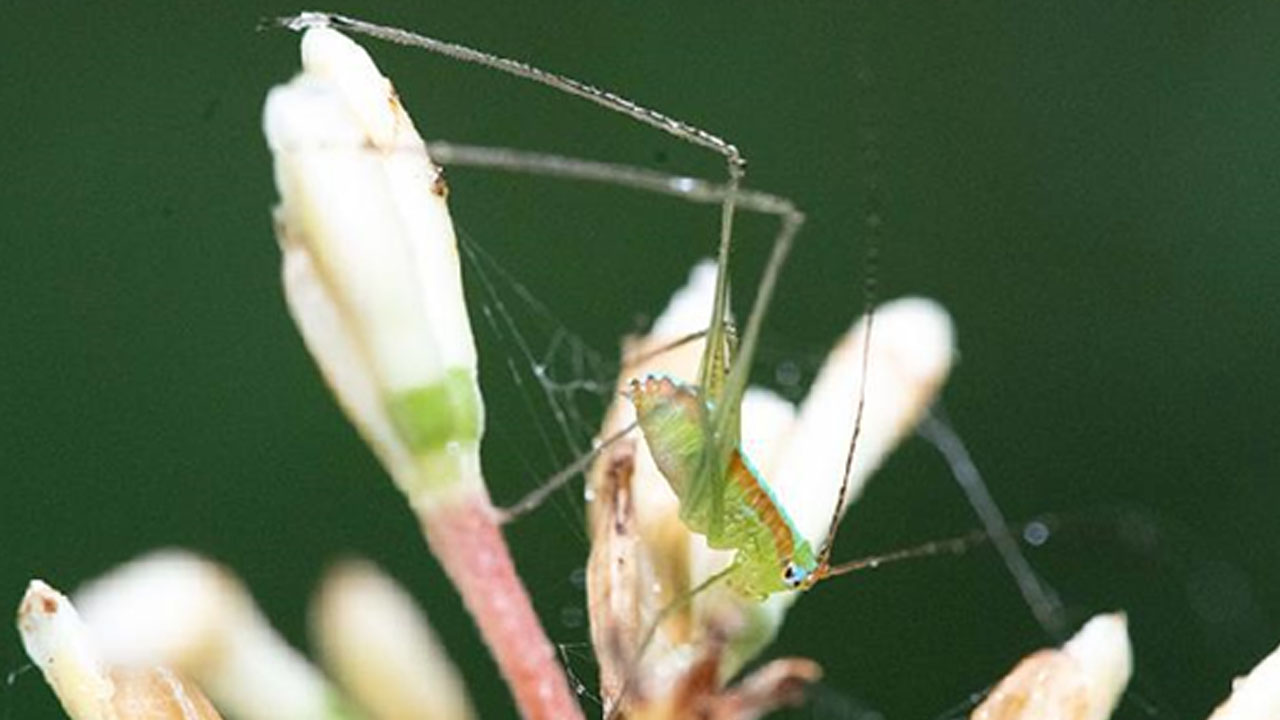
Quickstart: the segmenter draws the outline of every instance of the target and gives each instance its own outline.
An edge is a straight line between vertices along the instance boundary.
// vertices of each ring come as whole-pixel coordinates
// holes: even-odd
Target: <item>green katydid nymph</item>
[[[834,566],[828,563],[834,535],[850,489],[850,475],[861,429],[872,328],[873,280],[867,280],[864,303],[868,311],[862,337],[861,386],[852,401],[857,407],[839,492],[824,540],[815,551],[739,448],[741,405],[760,332],[783,263],[805,218],[787,198],[741,187],[747,161],[734,144],[711,132],[591,85],[514,60],[403,30],[338,15],[310,12],[277,21],[290,29],[325,26],[415,47],[531,81],[587,101],[721,156],[727,169],[727,180],[720,184],[628,166],[502,149],[433,143],[430,150],[436,161],[616,185],[722,208],[713,306],[696,385],[656,376],[632,381],[628,395],[637,410],[637,422],[663,475],[680,502],[680,518],[690,531],[705,536],[710,547],[737,551],[732,565],[702,586],[722,579],[745,596],[762,598],[780,591],[806,589],[824,579],[899,558],[934,554],[957,546],[955,540],[931,543],[912,549]],[[773,216],[780,222],[741,340],[735,343],[730,327],[728,272],[734,214],[737,209]],[[1032,576],[985,487],[978,493],[967,490],[985,525],[1020,584]],[[501,514],[508,521],[536,508],[555,490],[583,471],[599,451],[628,434],[634,425],[598,443],[595,451],[579,459]],[[879,218],[868,217],[873,247]],[[1035,587],[1023,592],[1037,598],[1044,594]],[[1050,605],[1036,598],[1032,605]]]
[[[799,221],[784,226],[777,239],[737,353],[728,318],[727,250],[723,245],[718,267],[712,319],[699,369],[699,385],[690,385],[662,374],[631,380],[626,395],[636,409],[637,421],[657,467],[680,502],[679,517],[689,531],[702,535],[712,549],[737,551],[729,568],[722,573],[726,583],[743,595],[762,599],[776,592],[807,589],[823,579],[862,567],[861,561],[834,568],[828,562],[830,548],[848,488],[848,475],[860,430],[865,387],[861,388],[843,480],[826,539],[817,552],[799,531],[771,489],[739,447],[741,402],[746,389],[747,375],[775,278]],[[868,311],[863,340],[862,375],[865,381],[872,316]]]
[[[680,501],[680,518],[689,530],[705,536],[711,548],[737,551],[732,571],[725,580],[745,595],[763,597],[783,590],[806,589],[827,575],[829,568],[824,552],[821,558],[799,532],[770,489],[739,448],[733,446],[725,463],[717,463],[710,440],[714,408],[703,401],[697,389],[663,375],[631,380],[628,396],[636,408],[640,427],[657,466]]]
[[[673,381],[652,380],[633,385],[631,396],[639,411],[639,425],[655,455],[667,459],[660,467],[681,502],[681,519],[691,531],[705,535],[712,547],[739,551],[732,572],[725,575],[731,585],[747,596],[762,597],[782,590],[806,588],[825,577],[847,571],[845,567],[830,568],[826,560],[833,532],[845,499],[847,481],[842,486],[826,542],[818,553],[802,538],[765,483],[737,449],[742,398],[762,322],[783,263],[805,218],[787,198],[740,187],[747,162],[735,145],[714,134],[590,85],[515,61],[416,34],[337,15],[308,13],[281,21],[290,28],[319,24],[406,44],[521,77],[589,101],[722,156],[729,176],[723,185],[623,166],[511,151],[436,144],[431,148],[436,160],[615,184],[722,207],[718,259],[713,309],[696,388]],[[780,222],[740,345],[734,342],[729,328],[728,271],[734,213],[738,209],[775,216]],[[590,463],[590,455],[555,476],[503,513],[507,521],[531,510]],[[855,446],[862,410],[860,400],[853,434]],[[625,431],[601,443],[596,451],[623,436]]]

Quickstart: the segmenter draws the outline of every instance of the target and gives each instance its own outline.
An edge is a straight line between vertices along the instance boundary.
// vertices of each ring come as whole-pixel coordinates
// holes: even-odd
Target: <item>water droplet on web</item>
[[[585,616],[583,608],[575,606],[568,606],[561,608],[559,615],[561,625],[567,628],[573,629],[580,628],[584,624]]]
[[[802,374],[797,364],[791,361],[784,361],[778,365],[775,371],[775,382],[783,389],[787,390],[796,388],[799,384],[802,378]]]
[[[1047,525],[1042,522],[1034,521],[1026,525],[1023,530],[1023,537],[1026,542],[1031,545],[1037,547],[1041,546],[1050,539],[1051,532]]]

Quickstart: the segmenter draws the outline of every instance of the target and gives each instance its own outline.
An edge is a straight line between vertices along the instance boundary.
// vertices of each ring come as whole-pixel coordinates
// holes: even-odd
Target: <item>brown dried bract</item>
[[[726,638],[712,632],[713,639],[708,640],[702,655],[685,673],[666,696],[644,702],[628,701],[629,720],[755,720],[781,708],[801,705],[805,700],[808,687],[822,678],[822,670],[816,662],[802,658],[784,658],[771,661],[729,688],[723,687],[718,678]]]
[[[589,506],[589,524],[592,540],[588,569],[587,594],[593,645],[600,660],[601,676],[601,694],[607,705],[622,694],[628,673],[626,667],[638,651],[640,616],[637,600],[636,557],[636,539],[631,500],[631,479],[634,471],[635,443],[628,438],[612,445],[596,463],[589,481],[596,498]]]
[[[809,687],[822,678],[821,666],[811,660],[803,658],[782,658],[770,662],[758,669],[719,697],[716,707],[718,714],[708,716],[717,720],[753,720],[779,708],[801,705],[805,700]]]

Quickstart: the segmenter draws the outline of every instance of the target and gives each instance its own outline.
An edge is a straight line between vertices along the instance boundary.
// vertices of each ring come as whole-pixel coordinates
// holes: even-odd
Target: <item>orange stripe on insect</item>
[[[757,516],[773,536],[775,550],[780,558],[790,558],[794,551],[794,547],[791,530],[772,500],[760,485],[759,481],[744,461],[740,452],[735,450],[731,457],[728,475],[732,481],[736,483],[743,492],[748,505],[756,512]]]

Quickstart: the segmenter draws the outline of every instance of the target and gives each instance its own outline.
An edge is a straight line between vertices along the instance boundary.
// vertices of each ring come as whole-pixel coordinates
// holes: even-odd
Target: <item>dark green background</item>
[[[759,379],[788,362],[806,371],[858,310],[867,212],[883,207],[882,287],[885,294],[923,293],[942,300],[956,316],[962,359],[944,397],[1005,510],[1016,519],[1047,512],[1076,517],[1033,560],[1062,593],[1074,620],[1115,607],[1130,612],[1140,696],[1127,702],[1122,717],[1202,718],[1230,683],[1280,640],[1280,450],[1276,447],[1280,188],[1280,6],[1273,3],[956,2],[720,4],[597,2],[544,5],[472,1],[349,5],[336,9],[491,49],[605,85],[730,137],[751,159],[750,185],[792,196],[811,218],[778,291]],[[510,714],[505,691],[399,498],[328,398],[283,308],[268,212],[275,196],[258,120],[264,91],[296,70],[296,37],[253,31],[260,17],[300,9],[284,4],[8,3],[0,35],[0,607],[15,607],[27,578],[41,576],[66,589],[150,547],[182,544],[223,560],[242,574],[270,615],[294,643],[305,644],[305,602],[326,562],[352,551],[376,558],[409,586],[430,610],[486,718]],[[774,652],[814,656],[829,673],[816,703],[796,717],[855,717],[861,706],[895,719],[934,718],[999,676],[1016,658],[1046,642],[988,550],[822,585],[796,607]],[[633,194],[457,170],[450,175],[457,223],[604,357],[681,281],[692,260],[710,251],[717,213]],[[453,62],[368,42],[428,136],[565,153],[720,176],[716,159],[575,101]],[[895,457],[849,518],[839,555],[873,552],[968,529],[976,524],[936,457],[916,440]],[[510,530],[519,566],[556,641],[582,644],[581,593],[570,578],[587,553],[574,503],[569,498]],[[554,423],[521,411],[494,343],[481,332],[492,432],[487,460],[494,496],[510,499],[560,463],[535,438]],[[23,674],[0,695],[0,718],[56,717],[55,702],[34,674]],[[748,299],[770,225],[744,221],[738,299]],[[5,671],[24,662],[15,633],[5,622],[0,653]],[[573,669],[591,682],[595,670],[584,649],[573,651]]]

